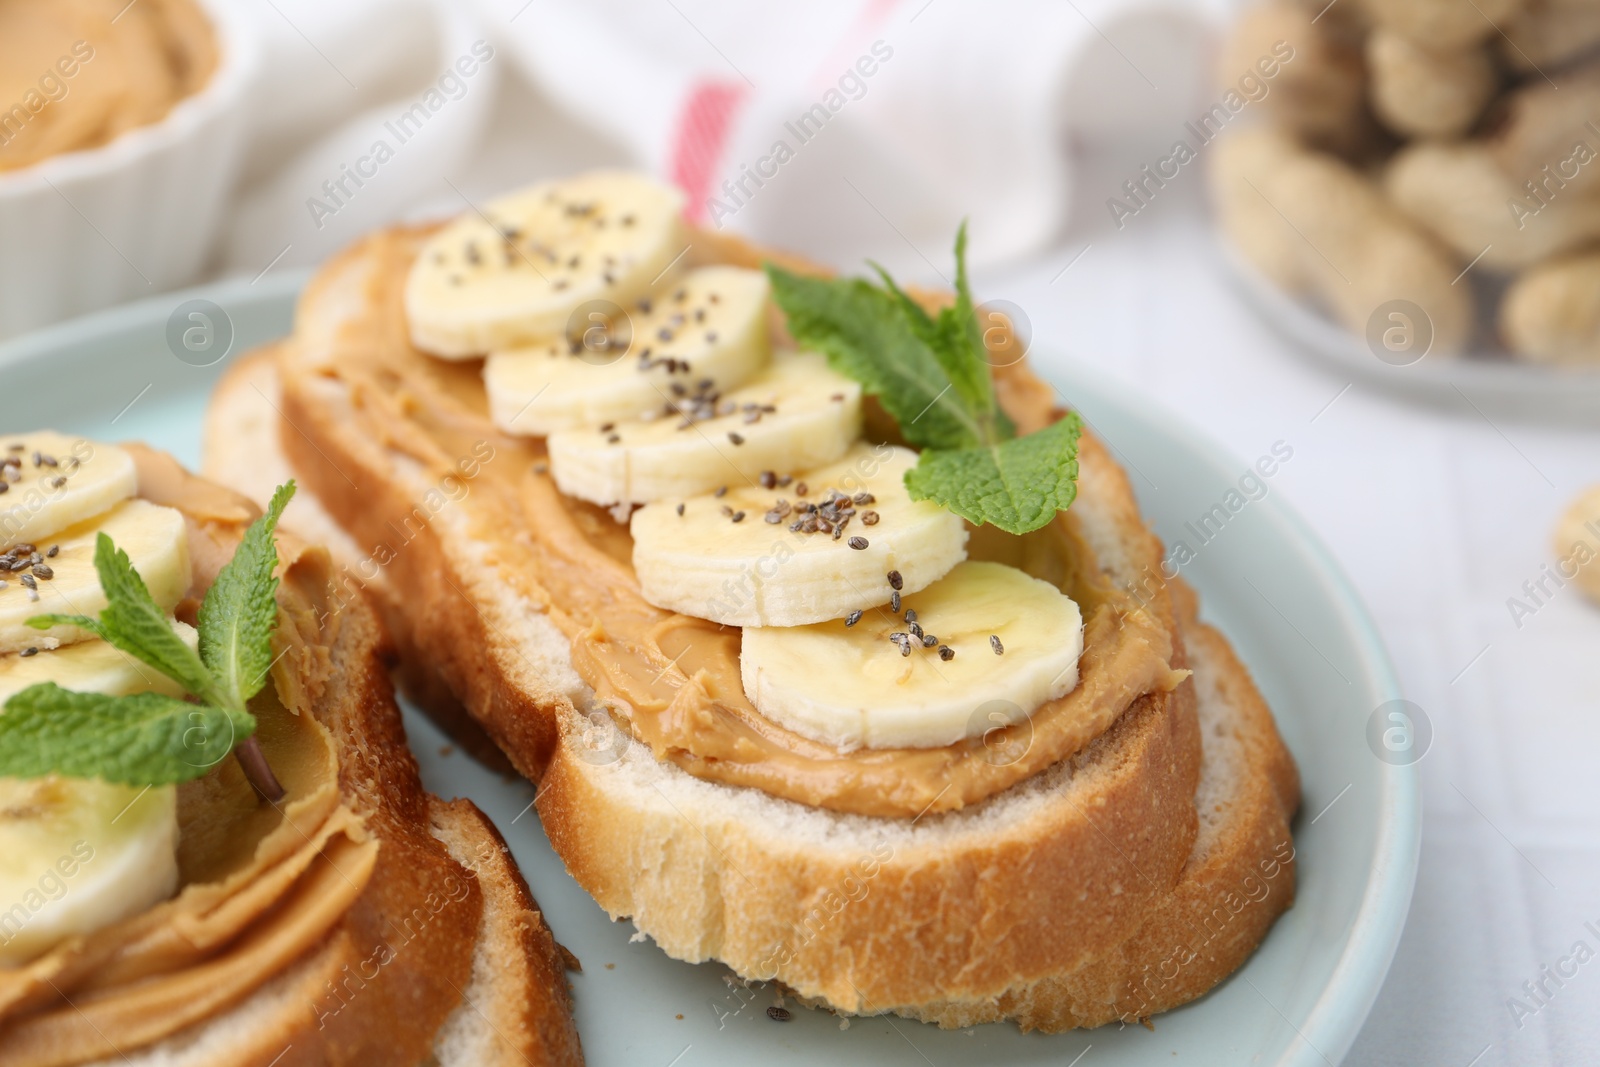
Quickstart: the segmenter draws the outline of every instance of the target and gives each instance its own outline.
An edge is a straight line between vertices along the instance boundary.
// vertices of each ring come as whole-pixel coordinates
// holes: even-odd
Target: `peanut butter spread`
[[[1044,530],[1020,538],[985,529],[974,532],[971,555],[1014,564],[1057,584],[1079,604],[1087,624],[1078,687],[1039,708],[1026,723],[939,749],[859,749],[846,754],[785,729],[756,712],[742,692],[739,658],[741,630],[655,608],[643,599],[630,565],[631,537],[606,511],[562,496],[546,472],[543,441],[504,436],[490,422],[478,364],[433,360],[410,346],[402,298],[407,271],[426,232],[391,231],[370,238],[356,253],[366,265],[357,293],[348,273],[337,283],[342,325],[329,336],[302,330],[286,366],[306,367],[341,384],[350,404],[301,413],[344,423],[409,468],[419,464],[431,485],[459,484],[462,457],[495,457],[474,467],[472,486],[453,510],[502,582],[553,623],[570,642],[572,665],[605,707],[656,755],[696,776],[842,812],[909,818],[979,802],[1084,749],[1143,693],[1170,690],[1185,676],[1169,668],[1174,649],[1169,624],[1105,576],[1070,510]],[[412,547],[387,561],[382,546],[418,523],[414,514],[382,514],[370,501],[328,486],[323,498],[365,549],[370,546],[404,588],[409,567],[423,586],[437,563],[429,550]],[[1057,416],[1048,402],[1011,394],[1011,414],[1026,432]],[[733,258],[704,236],[687,259],[695,264]],[[824,684],[849,684],[818,664]]]
[[[316,572],[318,585],[326,583],[322,550],[307,550],[279,537],[284,566],[272,683],[251,704],[259,723],[257,739],[288,795],[275,807],[260,802],[234,759],[224,760],[211,774],[179,787],[179,892],[155,907],[108,928],[66,942],[20,968],[0,970],[0,1066],[48,1067],[114,1058],[121,1050],[141,1047],[233,1006],[320,943],[368,886],[380,847],[360,816],[342,798],[336,743],[326,726],[299,712],[326,681],[325,651],[307,643],[305,613],[311,607],[297,591],[303,569]],[[186,512],[196,578],[208,582],[228,557],[252,514],[229,495],[187,475],[167,457],[131,447],[140,468],[140,496]]]
[[[130,129],[158,122],[182,99],[200,90],[209,80],[217,64],[217,47],[212,28],[192,0],[32,0],[0,0],[0,172],[27,166],[54,155],[101,145]]]

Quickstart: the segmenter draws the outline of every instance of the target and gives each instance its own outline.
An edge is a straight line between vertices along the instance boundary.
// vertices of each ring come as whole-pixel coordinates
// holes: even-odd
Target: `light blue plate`
[[[1306,801],[1294,832],[1301,870],[1298,900],[1243,969],[1203,1000],[1156,1018],[1154,1031],[1129,1026],[1043,1037],[1002,1024],[949,1032],[899,1019],[855,1019],[846,1030],[829,1013],[798,1010],[787,1024],[766,1017],[775,991],[730,986],[726,967],[673,962],[649,942],[630,942],[631,924],[613,924],[566,874],[530,808],[532,786],[492,775],[459,753],[444,755],[446,740],[428,721],[408,710],[407,724],[429,787],[444,795],[469,795],[495,819],[510,841],[555,934],[584,964],[573,980],[583,1044],[594,1067],[688,1067],[731,1064],[1032,1065],[1103,1067],[1133,1063],[1335,1065],[1349,1048],[1384,979],[1407,912],[1418,858],[1420,802],[1415,768],[1380,761],[1367,737],[1374,710],[1400,694],[1370,619],[1324,549],[1275,495],[1243,507],[1204,548],[1185,526],[1213,509],[1248,469],[1175,420],[1149,414],[1147,404],[1058,359],[1056,382],[1127,465],[1145,512],[1169,546],[1186,539],[1197,553],[1182,571],[1201,591],[1207,615],[1228,631],[1265,692],[1303,774]],[[105,312],[0,346],[4,427],[52,427],[105,439],[140,438],[198,465],[202,409],[219,372],[242,350],[287,333],[301,274],[230,282]],[[212,351],[177,359],[167,341],[169,316],[190,299],[206,299],[223,308],[227,319],[212,322]],[[205,347],[205,323],[184,318],[172,335],[197,327],[190,340]],[[227,356],[206,367],[192,365],[219,355],[230,324],[234,338]]]

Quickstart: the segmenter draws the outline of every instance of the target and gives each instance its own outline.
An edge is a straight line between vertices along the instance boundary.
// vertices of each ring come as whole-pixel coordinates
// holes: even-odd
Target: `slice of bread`
[[[401,642],[426,661],[438,687],[463,703],[525,774],[540,781],[539,811],[550,838],[574,875],[614,916],[628,915],[674,957],[719,958],[750,977],[779,979],[803,996],[849,1012],[895,1011],[952,1025],[999,1017],[1050,1030],[1126,1015],[1112,995],[1098,1011],[1082,1000],[1100,966],[1122,974],[1151,918],[1178,898],[1196,853],[1195,791],[1201,762],[1194,684],[1142,696],[1089,748],[985,802],[912,821],[838,814],[695,778],[623,735],[597,751],[581,741],[594,728],[592,696],[571,668],[565,640],[536,605],[509,592],[471,534],[475,523],[518,521],[487,494],[435,515],[382,573],[410,628]],[[384,419],[425,397],[433,418],[471,425],[515,464],[537,462],[537,448],[495,433],[484,417],[475,366],[443,366],[408,348],[396,285],[423,231],[396,230],[374,236],[328,264],[302,300],[295,337],[276,353],[283,388],[279,441],[297,474],[356,540],[378,539],[431,485],[425,447]],[[1160,547],[1141,520],[1126,478],[1097,440],[1086,436],[1074,522],[1105,570],[1129,585],[1158,570]],[[996,376],[1008,410],[1056,408],[1049,389],[1019,365]],[[351,346],[376,346],[393,365],[379,380],[355,380],[342,374],[340,354]],[[1174,667],[1185,655],[1170,592],[1158,585],[1145,606],[1171,624]],[[703,237],[696,260],[754,261],[755,251]],[[1225,975],[1236,960],[1197,974],[1185,1000]],[[359,498],[339,486],[359,484]]]
[[[285,649],[282,668],[300,681],[277,689],[286,706],[319,722],[332,736],[338,760],[339,794],[379,843],[375,872],[342,918],[309,952],[213,1016],[145,1043],[120,1045],[105,1062],[139,1067],[393,1063],[574,1065],[582,1063],[564,972],[565,964],[501,838],[483,814],[467,801],[444,802],[423,791],[379,653],[383,636],[379,622],[364,600],[333,604],[322,598],[330,583],[328,556],[285,530],[278,539],[285,564],[279,596],[289,626],[307,643]],[[198,590],[207,586],[258,508],[243,497],[186,474],[168,455],[128,445],[140,466],[142,495],[187,511]],[[50,1053],[8,1046],[6,1026],[0,1026],[0,1063],[33,1063]],[[365,972],[381,944],[390,949],[376,975]]]

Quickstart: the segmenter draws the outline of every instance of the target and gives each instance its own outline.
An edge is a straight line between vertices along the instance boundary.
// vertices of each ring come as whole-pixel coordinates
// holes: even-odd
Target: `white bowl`
[[[51,157],[26,168],[0,174],[0,337],[11,336],[82,313],[192,282],[205,265],[238,170],[245,132],[243,118],[259,55],[248,15],[225,0],[201,0],[218,38],[219,63],[203,90],[179,102],[161,122],[126,132],[105,145]]]

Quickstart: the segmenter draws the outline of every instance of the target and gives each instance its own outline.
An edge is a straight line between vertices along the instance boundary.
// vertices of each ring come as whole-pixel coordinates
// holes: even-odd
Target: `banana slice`
[[[184,517],[176,510],[137,499],[121,502],[106,514],[81,522],[37,542],[13,543],[0,558],[11,563],[0,577],[0,653],[36,648],[41,650],[90,638],[88,632],[63,625],[42,631],[24,625],[31,616],[50,613],[96,616],[107,605],[93,562],[97,533],[104,531],[129,557],[157,604],[169,613],[185,595],[191,583],[188,537]]]
[[[182,688],[161,673],[99,639],[91,639],[24,657],[14,654],[0,656],[0,709],[16,692],[50,680],[68,689],[112,695],[129,695],[147,691],[182,697]],[[172,628],[193,648],[198,648],[197,630],[174,619]]]
[[[1081,615],[1076,604],[1054,586],[1001,563],[966,561],[904,603],[904,616],[881,609],[867,611],[851,626],[840,620],[799,627],[768,627],[746,630],[742,636],[741,671],[745,694],[762,714],[795,731],[847,751],[863,747],[941,747],[1032,714],[1040,705],[1075,689],[1083,644]]]
[[[624,306],[642,298],[689,246],[681,216],[684,200],[680,191],[634,173],[602,171],[531,187],[490,202],[482,214],[469,212],[439,232],[421,249],[408,277],[404,302],[414,345],[444,358],[466,358],[566,332],[569,316],[587,301],[606,301]]]
[[[828,370],[824,356],[814,353],[788,352],[775,355],[772,365],[745,385],[728,393],[705,392],[677,398],[651,421],[552,432],[548,445],[552,473],[562,493],[599,504],[634,503],[700,494],[730,482],[753,482],[766,472],[815,468],[842,457],[861,432],[860,384]]]
[[[34,432],[0,437],[0,553],[15,543],[37,542],[92,516],[105,512],[116,504],[133,496],[137,489],[137,475],[131,455],[115,447],[51,431]]]
[[[609,318],[597,311],[594,324],[580,338],[549,340],[534,346],[492,353],[485,364],[484,379],[494,423],[509,433],[544,436],[555,431],[631,421],[660,411],[673,399],[738,387],[768,364],[771,353],[767,324],[768,279],[762,272],[730,267],[708,267],[691,272],[675,284]]]
[[[966,530],[960,518],[931,502],[912,502],[902,480],[918,457],[908,448],[860,443],[834,463],[765,487],[747,483],[680,501],[669,498],[645,506],[632,514],[633,563],[645,600],[659,607],[726,624],[750,627],[803,625],[843,617],[849,612],[882,604],[891,599],[890,571],[899,574],[903,594],[918,591],[945,574],[965,557]]]
[[[0,778],[0,968],[20,966],[68,937],[85,934],[138,913],[169,897],[178,886],[176,787],[141,789],[96,781],[52,776],[35,779]],[[0,715],[5,701],[29,685],[50,681],[77,690],[123,695],[146,691],[182,695],[172,681],[97,639],[27,657],[0,655]],[[197,644],[197,632],[180,622],[173,626],[192,648]]]

